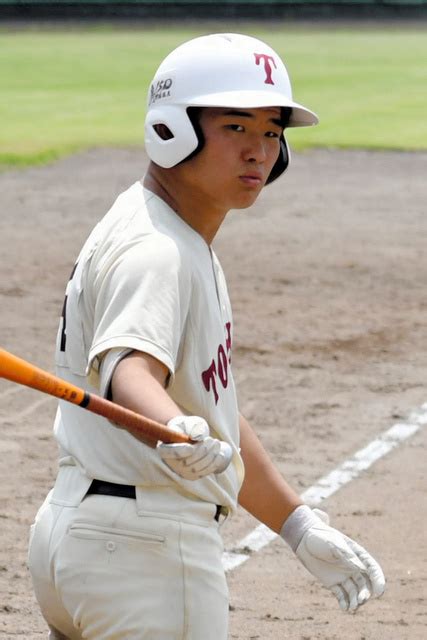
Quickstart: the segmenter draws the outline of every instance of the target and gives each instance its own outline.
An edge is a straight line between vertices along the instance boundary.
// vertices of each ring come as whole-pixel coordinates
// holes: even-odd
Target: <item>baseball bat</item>
[[[159,440],[165,443],[187,443],[192,441],[187,435],[172,430],[162,424],[152,420],[95,394],[89,393],[83,389],[76,386],[0,348],[0,376],[11,381],[27,386],[71,403],[106,418],[116,424],[130,432],[148,445],[154,448]]]

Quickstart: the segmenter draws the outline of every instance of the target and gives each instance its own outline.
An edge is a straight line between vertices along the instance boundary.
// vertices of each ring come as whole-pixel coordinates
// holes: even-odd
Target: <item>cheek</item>
[[[213,162],[219,163],[235,161],[239,151],[236,139],[233,139],[228,132],[220,128],[220,129],[209,130],[204,132],[205,142],[203,150],[203,153]]]
[[[216,183],[221,182],[223,183],[235,173],[238,162],[236,156],[232,153],[230,148],[219,146],[221,145],[212,145],[206,152],[201,159],[202,161],[203,173],[205,176],[209,176],[211,182]]]

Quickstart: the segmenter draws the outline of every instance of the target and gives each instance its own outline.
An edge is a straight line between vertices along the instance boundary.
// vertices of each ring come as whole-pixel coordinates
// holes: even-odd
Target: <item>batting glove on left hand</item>
[[[212,473],[219,474],[227,468],[232,458],[232,449],[229,444],[209,436],[209,426],[203,418],[196,416],[178,416],[168,421],[168,427],[184,433],[194,440],[196,444],[168,444],[158,443],[157,449],[161,458],[170,469],[185,479],[196,480]]]
[[[291,547],[307,570],[320,580],[323,585],[331,590],[338,600],[340,608],[344,611],[354,612],[358,607],[366,602],[371,596],[378,597],[383,594],[385,587],[385,579],[381,567],[365,549],[350,538],[333,528],[329,526],[329,517],[322,511],[317,509],[311,510],[307,505],[302,505],[295,510],[284,523],[280,534]]]

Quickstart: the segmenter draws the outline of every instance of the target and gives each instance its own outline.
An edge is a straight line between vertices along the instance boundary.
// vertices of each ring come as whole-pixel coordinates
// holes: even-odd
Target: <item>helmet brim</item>
[[[257,91],[244,91],[240,91],[206,94],[202,96],[195,96],[186,100],[186,106],[217,107],[244,108],[250,109],[253,108],[278,107],[290,107],[292,111],[287,127],[293,127],[312,126],[318,124],[319,120],[316,114],[302,105],[291,100],[286,96],[281,93],[270,91],[263,92]]]

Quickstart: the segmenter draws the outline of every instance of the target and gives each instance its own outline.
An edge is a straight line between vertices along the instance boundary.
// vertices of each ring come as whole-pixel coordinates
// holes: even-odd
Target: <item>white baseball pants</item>
[[[176,493],[173,488],[138,490],[138,499],[96,495],[89,495],[76,506],[66,506],[67,481],[60,473],[55,488],[48,496],[39,511],[31,531],[29,554],[29,566],[37,599],[46,620],[52,629],[50,638],[109,640],[227,640],[228,591],[221,561],[222,541],[214,516],[215,505],[198,501]]]

